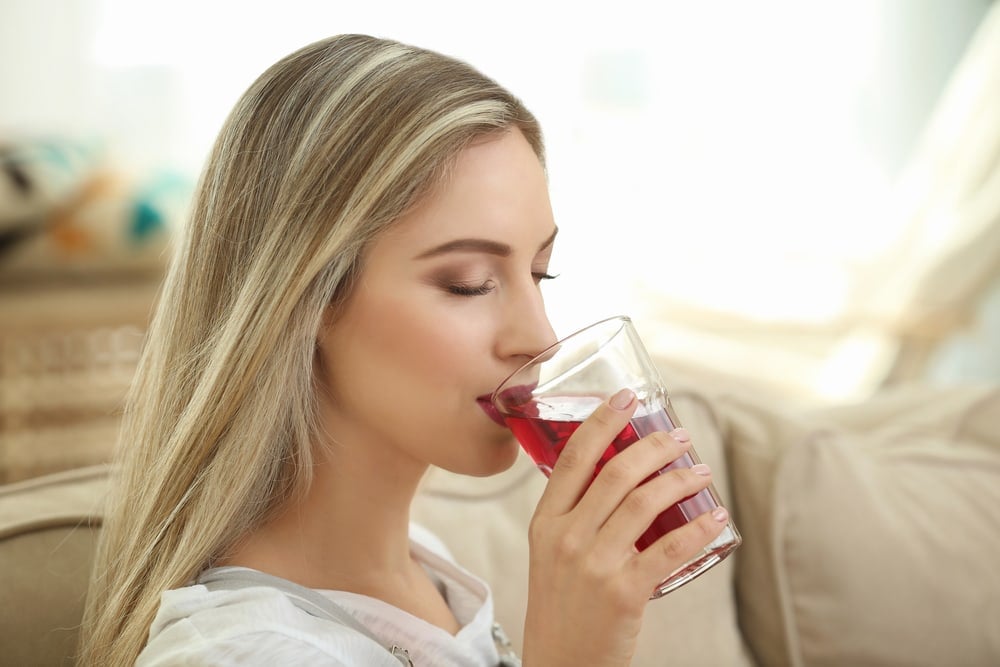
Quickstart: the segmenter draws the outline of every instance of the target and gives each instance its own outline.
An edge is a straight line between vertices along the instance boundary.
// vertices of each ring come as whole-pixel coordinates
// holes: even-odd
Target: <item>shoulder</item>
[[[290,664],[399,666],[380,645],[350,628],[324,619],[313,617],[297,608],[279,591],[258,587],[236,590],[208,591],[204,586],[194,585],[163,593],[158,613],[151,628],[149,640],[136,664],[143,667],[174,665],[261,665]]]
[[[136,662],[136,667],[162,667],[180,665],[191,667],[233,667],[247,665],[267,665],[290,664],[328,665],[332,667],[348,667],[355,663],[352,656],[333,654],[309,642],[305,642],[281,632],[263,630],[222,637],[206,637],[195,633],[179,641],[172,641],[162,636],[151,641],[143,650]]]

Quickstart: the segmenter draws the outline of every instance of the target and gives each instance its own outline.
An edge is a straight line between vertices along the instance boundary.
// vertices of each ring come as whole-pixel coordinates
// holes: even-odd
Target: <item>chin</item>
[[[477,477],[487,477],[505,472],[513,466],[517,459],[520,449],[519,444],[510,432],[505,430],[503,439],[482,443],[475,451],[483,451],[485,455],[477,457],[474,461],[465,461],[460,464],[463,469],[450,471],[460,474]]]

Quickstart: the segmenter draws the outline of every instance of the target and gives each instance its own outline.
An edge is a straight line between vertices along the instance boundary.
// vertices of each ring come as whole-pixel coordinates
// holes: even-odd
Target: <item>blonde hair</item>
[[[478,137],[517,127],[543,160],[542,140],[536,120],[513,95],[466,64],[435,52],[361,35],[343,35],[311,44],[271,66],[243,95],[220,132],[201,179],[191,214],[166,279],[124,414],[113,483],[86,608],[80,655],[83,664],[113,667],[133,664],[145,643],[162,591],[183,586],[295,493],[304,492],[311,480],[311,448],[318,440],[314,367],[315,342],[325,311],[348,297],[368,244],[442,180],[457,153]]]

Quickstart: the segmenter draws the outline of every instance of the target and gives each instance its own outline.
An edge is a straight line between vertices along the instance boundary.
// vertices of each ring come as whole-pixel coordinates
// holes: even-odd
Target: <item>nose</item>
[[[503,315],[504,320],[498,342],[498,352],[501,358],[515,359],[522,363],[526,362],[557,342],[557,338],[546,313],[543,298],[536,284],[530,282],[530,287],[520,290],[515,298],[508,299]]]

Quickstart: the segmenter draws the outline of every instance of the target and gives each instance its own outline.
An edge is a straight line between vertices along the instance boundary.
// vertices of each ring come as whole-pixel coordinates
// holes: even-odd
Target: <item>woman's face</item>
[[[447,182],[372,244],[351,298],[319,340],[329,398],[325,423],[333,441],[380,469],[410,467],[421,472],[428,463],[463,474],[488,475],[508,468],[517,456],[517,445],[509,431],[490,416],[489,395],[505,377],[556,340],[544,310],[538,283],[546,277],[556,231],[542,165],[521,133],[516,130],[484,139],[461,152]]]

